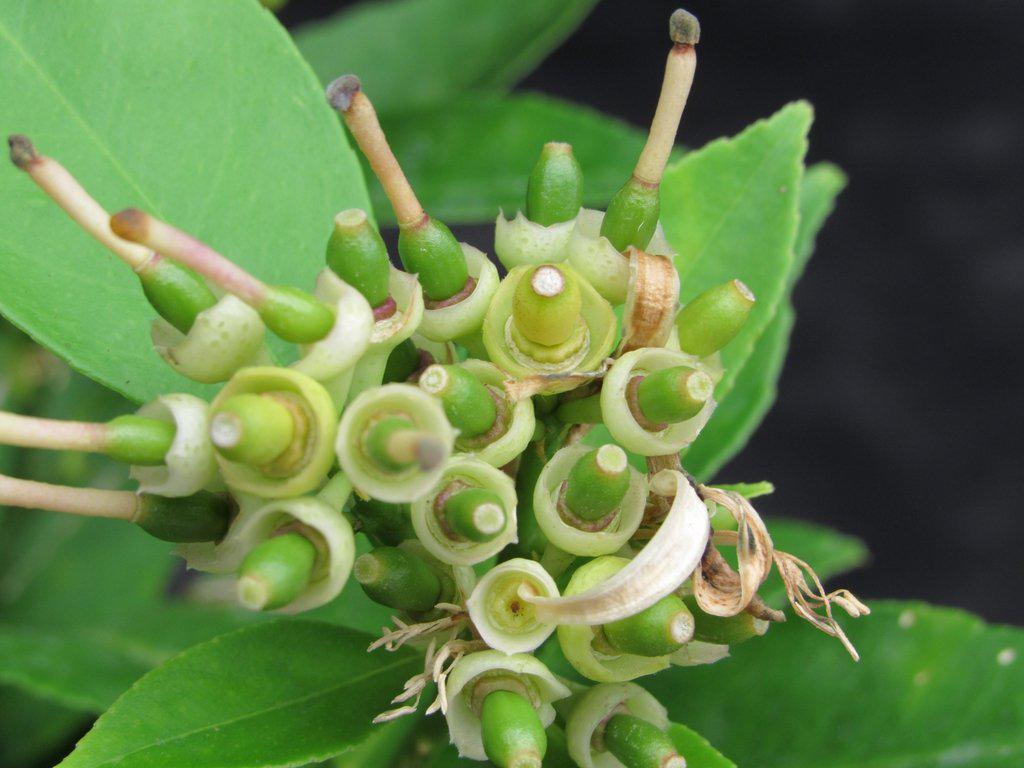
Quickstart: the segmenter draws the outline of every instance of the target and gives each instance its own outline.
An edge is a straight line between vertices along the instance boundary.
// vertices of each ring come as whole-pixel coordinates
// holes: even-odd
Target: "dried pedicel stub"
[[[500,212],[495,223],[495,254],[507,269],[522,265],[560,262],[566,258],[565,249],[573,230],[582,202],[582,172],[569,143],[551,142],[544,145],[528,180],[525,212],[519,211],[513,220],[508,220]]]
[[[123,520],[137,525],[156,538],[171,542],[213,542],[223,537],[234,512],[234,506],[227,496],[203,491],[189,496],[174,498],[130,492],[70,487],[19,479],[0,475],[0,504],[31,509],[41,509],[79,515]]]

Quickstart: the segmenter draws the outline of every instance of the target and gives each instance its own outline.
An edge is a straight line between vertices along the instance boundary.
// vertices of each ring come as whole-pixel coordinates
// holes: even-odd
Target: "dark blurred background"
[[[686,0],[702,22],[698,75],[679,138],[691,147],[740,129],[793,99],[807,98],[817,107],[809,161],[830,160],[844,167],[851,181],[794,296],[798,320],[777,403],[748,448],[720,474],[723,481],[772,479],[778,491],[762,504],[765,511],[824,523],[865,539],[874,555],[872,564],[842,580],[864,596],[917,598],[972,609],[990,620],[1024,623],[1024,557],[1024,403],[1019,382],[1024,369],[1024,63],[1024,4],[1016,0],[980,0],[971,3],[913,0],[797,0],[769,3]],[[603,0],[574,35],[520,86],[580,102],[644,126],[656,101],[666,48],[664,22],[676,3],[651,0]],[[292,0],[281,17],[290,26],[329,14],[348,3]],[[466,238],[490,246],[480,232],[469,231]]]

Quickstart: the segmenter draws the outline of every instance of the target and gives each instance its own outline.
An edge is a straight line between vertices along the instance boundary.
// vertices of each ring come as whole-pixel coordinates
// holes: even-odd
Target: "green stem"
[[[694,631],[694,618],[682,599],[675,595],[669,595],[639,613],[621,620],[603,625],[604,638],[612,649],[619,652],[648,657],[664,656],[673,653],[692,638]]]
[[[483,702],[480,715],[481,735],[486,755],[498,768],[540,768],[547,748],[547,737],[539,717],[530,702],[519,694],[505,690],[496,690],[487,695]]]
[[[493,540],[506,527],[507,515],[500,496],[492,491],[482,488],[465,488],[449,496],[442,507],[445,521],[454,533],[465,539],[476,542],[485,542]]]
[[[692,418],[698,414],[713,393],[714,383],[706,373],[686,366],[677,366],[658,371],[648,375],[641,380],[637,388],[637,404],[642,414],[648,421],[658,423],[676,423]]]
[[[668,735],[647,721],[629,714],[617,714],[608,720],[604,728],[603,739],[606,749],[627,768],[685,768],[686,762],[678,753]]]
[[[424,612],[433,609],[443,592],[440,577],[420,558],[396,547],[379,547],[357,558],[353,568],[353,574],[365,593],[374,601],[397,610],[413,612]]]
[[[526,196],[526,215],[528,219],[544,226],[548,226],[576,218],[582,203],[582,172],[569,143],[549,142],[543,146],[538,160],[529,177]]]
[[[676,320],[680,349],[689,354],[705,357],[723,348],[740,332],[747,320],[755,302],[755,296],[744,283],[738,280],[731,281],[708,289],[686,304],[677,316]]]
[[[482,434],[491,429],[497,417],[497,409],[494,401],[486,387],[467,370],[459,366],[434,364],[425,369],[419,379],[419,386],[425,391],[439,398],[450,423],[459,430],[463,436],[474,437]]]
[[[331,270],[343,280],[361,292],[373,308],[385,302],[389,295],[390,262],[385,245],[379,233],[369,221],[366,212],[360,209],[349,209],[337,214],[334,220],[334,227],[326,248],[326,261]]]
[[[565,504],[572,513],[588,521],[597,520],[606,516],[620,505],[629,488],[630,480],[629,466],[625,452],[618,445],[608,444],[599,447],[582,456],[573,467],[568,476],[565,495]]]
[[[240,602],[250,610],[270,610],[289,604],[300,595],[309,583],[317,555],[316,547],[307,537],[297,531],[271,537],[250,551],[239,568],[237,588]]]
[[[296,432],[294,419],[289,409],[270,395],[246,393],[233,396],[221,403],[211,420],[210,429],[211,440],[219,453],[229,460],[257,467],[267,465],[280,456],[291,446]]]

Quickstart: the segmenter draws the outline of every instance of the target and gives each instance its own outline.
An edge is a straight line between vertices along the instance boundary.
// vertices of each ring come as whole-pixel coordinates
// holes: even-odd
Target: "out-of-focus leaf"
[[[114,210],[131,205],[146,209],[199,236],[268,282],[313,287],[333,215],[342,208],[368,205],[358,164],[312,73],[274,17],[249,0],[110,3],[94,0],[66,4],[0,0],[0,97],[3,133],[28,133],[42,152],[59,158],[103,204]],[[0,306],[9,319],[84,373],[139,401],[170,391],[211,392],[174,373],[152,349],[148,325],[154,315],[130,269],[83,233],[11,163],[0,163]]]
[[[188,765],[192,768],[236,766],[284,766],[324,760],[358,743],[370,732],[372,716],[386,708],[401,685],[422,663],[415,654],[404,652],[383,656],[366,654],[368,636],[324,623],[284,620],[249,627],[193,647],[142,678],[105,713],[62,764],[66,768],[92,768],[116,763],[124,768]]]
[[[669,727],[669,734],[678,751],[686,760],[687,768],[736,768],[735,764],[716,749],[703,736],[687,727],[673,722]]]
[[[523,206],[527,179],[544,143],[551,141],[571,142],[584,174],[584,205],[602,208],[630,175],[647,135],[628,124],[579,105],[530,92],[503,97],[491,95],[467,97],[412,118],[385,119],[385,129],[394,150],[424,206],[434,216],[449,223],[493,222],[501,207],[510,215]],[[378,184],[367,176],[378,221],[393,223],[393,213]]]
[[[37,698],[18,689],[0,686],[0,768],[20,768],[42,762],[46,758],[59,759],[59,751],[88,721],[88,716],[81,712],[55,704],[47,699]]]
[[[875,601],[870,616],[841,621],[863,658],[859,664],[851,661],[840,644],[796,619],[772,627],[767,635],[732,648],[732,657],[707,667],[673,669],[642,681],[668,708],[672,718],[692,726],[741,765],[794,768],[852,768],[856,767],[917,768],[956,766],[964,768],[1017,768],[1024,759],[1024,632],[1014,628],[988,625],[969,613],[914,603]]]
[[[302,26],[294,32],[297,45],[324,84],[345,73],[357,73],[380,113],[392,115],[446,104],[462,93],[506,89],[530,71],[577,26],[598,0],[518,0],[514,4],[468,0],[393,0],[364,3],[330,18]]]
[[[762,420],[774,401],[794,319],[794,312],[788,296],[813,252],[816,236],[834,207],[836,199],[846,183],[846,177],[840,169],[830,163],[820,163],[806,170],[801,183],[800,200],[800,221],[794,248],[794,260],[787,276],[786,298],[780,303],[775,315],[756,342],[752,353],[740,372],[731,391],[719,404],[714,415],[686,455],[686,467],[697,476],[703,478],[710,477],[745,445]]]

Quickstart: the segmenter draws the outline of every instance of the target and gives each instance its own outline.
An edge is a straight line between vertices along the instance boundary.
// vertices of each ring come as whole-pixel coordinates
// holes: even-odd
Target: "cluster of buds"
[[[129,464],[139,492],[68,488],[0,476],[0,503],[128,520],[170,542],[195,570],[234,576],[236,601],[254,610],[305,611],[335,599],[351,574],[369,598],[396,611],[395,623],[373,647],[420,644],[426,651],[426,670],[409,682],[384,720],[415,711],[420,694],[433,682],[459,754],[509,768],[541,765],[548,726],[561,716],[570,754],[579,765],[678,766],[686,764],[668,738],[665,708],[631,681],[674,665],[711,664],[784,617],[756,595],[774,562],[799,613],[847,643],[829,608],[833,601],[855,615],[867,609],[846,591],[826,595],[805,563],[776,550],[754,508],[737,492],[700,485],[684,472],[679,457],[713,415],[715,386],[723,372],[719,353],[742,329],[756,299],[739,279],[710,288],[681,308],[673,253],[659,226],[659,186],[695,72],[698,21],[682,9],[672,14],[664,84],[648,138],[633,173],[604,212],[581,208],[583,176],[569,144],[546,144],[528,180],[525,211],[496,221],[494,250],[506,273],[424,211],[387,142],[369,98],[351,74],[329,85],[327,100],[340,113],[391,202],[399,228],[397,270],[366,211],[349,209],[336,215],[315,292],[265,284],[204,243],[139,209],[109,215],[58,162],[42,155],[22,136],[10,137],[11,157],[73,220],[132,268],[157,316],[151,328],[155,350],[177,372],[199,382],[224,384],[212,402],[172,393],[107,423],[64,422],[0,413],[0,444],[99,452]],[[533,655],[550,637],[579,675],[598,685],[570,687]],[[266,330],[300,349],[296,362],[278,366],[265,342]],[[605,425],[613,441],[591,445],[586,436],[597,423]],[[729,566],[716,547],[736,547],[739,569]],[[356,558],[355,533],[363,532],[373,548]]]

